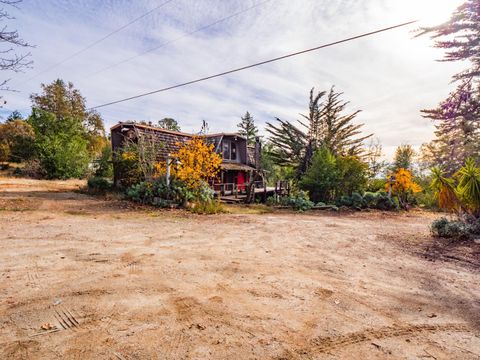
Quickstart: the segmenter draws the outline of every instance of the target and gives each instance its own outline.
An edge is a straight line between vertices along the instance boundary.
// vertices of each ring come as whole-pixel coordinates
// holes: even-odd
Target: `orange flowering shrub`
[[[418,184],[413,181],[413,177],[412,173],[408,170],[403,168],[399,168],[394,175],[395,179],[392,185],[392,194],[397,196],[401,206],[404,207],[408,206],[409,195],[423,191],[422,189]],[[389,191],[390,183],[385,184],[386,191]]]
[[[202,181],[207,181],[213,178],[217,175],[222,160],[221,156],[214,151],[214,144],[207,144],[200,138],[196,137],[181,146],[178,152],[171,155],[178,160],[180,164],[176,167],[175,176],[186,183],[188,187],[195,188],[199,186]]]

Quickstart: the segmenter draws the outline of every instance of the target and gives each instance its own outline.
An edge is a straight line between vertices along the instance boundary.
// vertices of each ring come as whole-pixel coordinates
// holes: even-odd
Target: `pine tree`
[[[241,117],[241,121],[237,126],[239,129],[238,133],[243,136],[247,137],[247,144],[251,145],[255,143],[255,139],[258,134],[258,129],[255,125],[255,123],[254,119],[247,110],[244,117]]]

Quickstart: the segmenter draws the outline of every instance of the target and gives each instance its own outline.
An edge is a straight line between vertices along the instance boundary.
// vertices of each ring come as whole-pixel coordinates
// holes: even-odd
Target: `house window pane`
[[[237,159],[236,150],[236,143],[232,142],[231,145],[231,160],[235,160]]]
[[[223,141],[223,158],[226,159],[230,159],[230,142],[226,141]]]

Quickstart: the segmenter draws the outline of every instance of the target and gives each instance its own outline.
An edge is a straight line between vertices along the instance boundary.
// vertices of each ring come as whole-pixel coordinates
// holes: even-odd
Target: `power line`
[[[87,78],[97,75],[106,71],[113,68],[128,62],[139,57],[157,50],[168,45],[173,43],[186,37],[207,29],[216,25],[220,23],[231,19],[246,12],[273,0],[265,0],[235,13],[220,19],[214,22],[191,31],[171,40],[164,42],[159,45],[149,49],[141,53],[130,57],[108,66],[87,76]]]
[[[62,60],[39,72],[33,76],[23,82],[24,83],[29,81],[61,65],[77,56],[95,46],[117,33],[123,30],[138,21],[142,19],[161,8],[174,0],[167,0],[154,8],[134,19],[119,28],[116,29],[99,39],[93,42],[85,47],[70,55]]]
[[[297,52],[287,54],[282,56],[252,64],[212,75],[204,77],[194,80],[171,86],[141,94],[118,100],[103,104],[90,108],[90,110],[96,109],[131,100],[162,92],[208,80],[226,75],[244,70],[266,64],[314,51],[339,44],[351,41],[383,32],[406,26],[416,22],[419,20],[415,20],[404,23],[373,31],[344,39]]]

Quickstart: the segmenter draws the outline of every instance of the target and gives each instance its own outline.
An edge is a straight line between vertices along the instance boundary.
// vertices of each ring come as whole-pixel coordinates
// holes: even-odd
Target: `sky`
[[[18,30],[22,38],[35,46],[31,49],[33,68],[21,73],[1,75],[10,79],[9,87],[19,91],[3,93],[6,103],[0,113],[5,118],[14,109],[26,116],[30,113],[30,94],[40,92],[40,83],[49,83],[58,78],[72,82],[87,100],[87,106],[91,107],[312,47],[412,20],[419,20],[418,24],[365,38],[208,81],[99,109],[108,129],[119,121],[140,120],[156,122],[166,116],[178,120],[183,132],[199,132],[203,119],[207,121],[211,132],[232,132],[247,110],[252,114],[263,135],[265,123],[280,119],[294,121],[307,112],[310,89],[327,90],[334,86],[349,103],[347,111],[363,110],[356,119],[356,123],[364,123],[364,133],[372,133],[381,141],[386,158],[391,158],[395,148],[404,143],[417,147],[433,138],[433,124],[421,116],[420,110],[434,107],[454,88],[450,78],[466,64],[438,62],[444,52],[432,47],[433,41],[427,37],[414,38],[414,30],[421,26],[437,25],[447,20],[454,9],[461,4],[460,0],[153,0],[23,0],[17,9],[9,9],[14,18],[7,25]],[[151,13],[76,56],[72,55],[153,9]],[[69,57],[69,61],[54,65]]]

